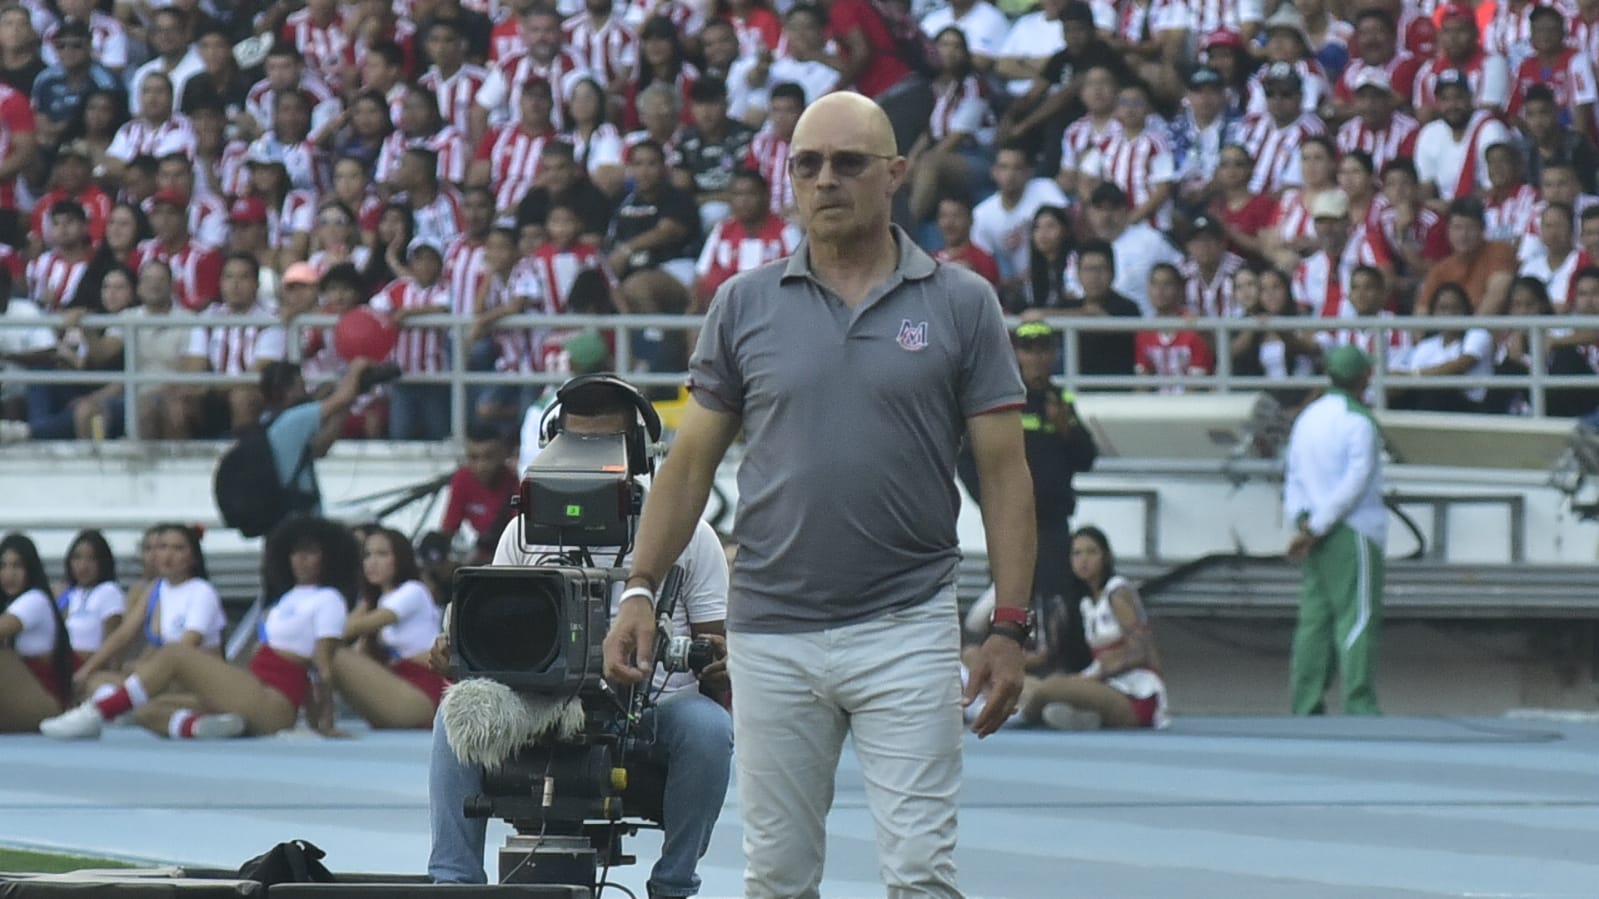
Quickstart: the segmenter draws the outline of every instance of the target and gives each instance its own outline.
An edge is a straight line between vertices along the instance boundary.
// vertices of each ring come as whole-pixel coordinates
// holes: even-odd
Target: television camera
[[[597,890],[603,868],[636,861],[622,852],[621,838],[661,822],[664,772],[646,756],[654,737],[646,726],[649,683],[620,693],[603,678],[603,642],[609,626],[612,601],[627,573],[620,567],[631,546],[644,492],[636,479],[653,471],[652,445],[660,439],[661,423],[652,406],[629,384],[611,375],[586,375],[564,384],[542,422],[543,449],[526,470],[515,503],[520,540],[535,559],[534,565],[468,567],[456,571],[448,624],[452,674],[458,681],[446,697],[442,716],[451,748],[462,761],[484,767],[482,792],[466,800],[466,816],[502,818],[516,829],[499,854],[499,882],[578,885]],[[657,602],[657,664],[669,672],[702,670],[716,655],[710,642],[671,637],[671,623],[684,573],[675,566],[662,584]],[[635,414],[625,433],[596,435],[563,431],[561,411],[584,415],[604,393],[626,395]]]

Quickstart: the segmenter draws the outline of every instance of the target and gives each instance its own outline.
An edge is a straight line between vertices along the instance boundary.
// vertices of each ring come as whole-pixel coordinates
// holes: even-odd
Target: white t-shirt
[[[921,26],[928,38],[933,38],[944,29],[953,25],[965,35],[970,54],[992,58],[998,56],[1011,29],[1011,24],[997,8],[985,0],[978,0],[958,19],[953,7],[945,6],[928,13],[921,21]],[[1056,32],[1061,32],[1057,22]]]
[[[1485,191],[1491,186],[1488,179],[1487,149],[1497,144],[1510,142],[1509,134],[1504,125],[1480,110],[1474,116],[1467,128],[1464,139],[1457,142],[1448,123],[1439,118],[1429,123],[1418,132],[1414,153],[1414,161],[1420,183],[1435,183],[1441,200],[1455,199],[1457,184],[1475,137],[1475,168],[1473,174],[1478,190]]]
[[[10,614],[22,622],[22,630],[12,639],[12,645],[17,654],[25,658],[47,656],[54,651],[57,635],[54,610],[50,599],[42,590],[34,589],[23,593],[10,603],[1,614]]]
[[[1148,274],[1156,263],[1164,262],[1177,266],[1184,259],[1183,254],[1160,232],[1146,223],[1141,222],[1128,226],[1112,243],[1115,266],[1113,290],[1137,303],[1146,317],[1154,314],[1148,298]]]
[[[687,547],[675,563],[684,569],[683,585],[673,619],[673,636],[691,636],[690,624],[723,621],[726,615],[729,578],[726,556],[713,528],[701,519]],[[533,565],[557,550],[552,547],[522,545],[519,521],[512,521],[503,532],[491,564],[513,566]],[[698,686],[692,671],[668,675],[657,667],[651,689],[652,696],[658,691],[662,697]],[[607,563],[616,555],[613,547],[608,553],[597,549],[593,552],[597,562]],[[611,613],[615,616],[623,586],[619,582],[613,591]],[[630,554],[621,560],[624,567],[632,560]]]
[[[286,592],[269,610],[263,623],[264,645],[308,659],[312,657],[318,639],[342,639],[347,615],[347,607],[343,596],[335,589],[323,586],[297,586]]]
[[[1463,375],[1475,377],[1492,375],[1493,371],[1494,346],[1492,337],[1487,330],[1474,328],[1467,330],[1463,336],[1438,334],[1430,336],[1417,343],[1410,355],[1410,365],[1417,370],[1429,368],[1455,361],[1465,355],[1473,356],[1476,361]],[[1465,396],[1473,402],[1482,402],[1486,397],[1487,387],[1464,388]]]
[[[972,243],[996,259],[1002,278],[1020,277],[1027,272],[1032,219],[1039,208],[1046,205],[1068,206],[1067,198],[1055,182],[1046,178],[1034,178],[1029,181],[1016,205],[1005,209],[1001,195],[997,193],[979,203],[973,212]]]
[[[58,601],[63,608],[70,642],[75,652],[86,653],[99,649],[103,641],[106,621],[111,618],[124,615],[126,611],[126,594],[116,583],[107,581],[88,589],[79,586],[69,587]]]
[[[730,68],[727,81],[730,117],[742,121],[750,108],[769,109],[771,87],[786,82],[797,84],[804,92],[807,105],[838,87],[839,75],[837,70],[817,60],[802,61],[789,58],[774,59],[769,68],[767,81],[751,87],[747,77],[758,61],[749,55],[734,62]]]
[[[409,580],[384,595],[378,600],[378,607],[393,612],[398,620],[393,624],[384,626],[379,632],[379,640],[400,659],[411,658],[429,651],[441,631],[442,613],[426,586],[416,580]]]
[[[157,646],[180,639],[183,634],[192,631],[202,634],[201,648],[215,648],[220,646],[225,617],[218,593],[208,581],[200,578],[192,578],[175,586],[162,579],[153,587],[146,614],[147,639],[151,636],[150,623],[153,619],[157,626],[150,643]]]
[[[1066,44],[1062,27],[1058,17],[1051,21],[1041,10],[1019,17],[1011,28],[996,56],[1003,59],[1047,59],[1064,49]],[[1006,90],[1014,96],[1022,96],[1031,88],[1032,79],[1009,79],[1006,83]]]

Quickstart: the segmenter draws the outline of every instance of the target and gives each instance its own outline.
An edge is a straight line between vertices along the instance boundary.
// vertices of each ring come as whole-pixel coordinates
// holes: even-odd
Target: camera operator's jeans
[[[836,770],[845,736],[850,735],[863,772],[869,806],[876,825],[880,869],[889,899],[921,897],[959,898],[954,860],[963,732],[959,664],[960,637],[954,589],[946,588],[926,602],[869,621],[813,632],[789,634],[728,633],[729,671],[733,683],[739,801],[744,829],[745,895],[751,899],[815,899],[819,894],[826,844],[825,820],[833,800]]]
[[[664,806],[667,811],[662,852],[649,877],[650,889],[661,896],[690,896],[697,892],[700,882],[695,870],[707,847],[727,792],[733,746],[732,719],[723,706],[693,690],[684,690],[669,697],[645,714],[646,727],[654,726],[656,737],[656,761],[667,766]],[[448,745],[442,718],[435,716],[430,760],[429,789],[431,844],[428,873],[435,883],[481,884],[487,882],[484,865],[487,820],[464,817],[463,801],[481,791],[481,769],[461,763]]]

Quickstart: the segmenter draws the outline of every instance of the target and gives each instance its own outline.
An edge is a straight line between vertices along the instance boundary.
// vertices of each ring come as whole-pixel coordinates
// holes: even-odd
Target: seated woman
[[[334,687],[373,728],[429,728],[448,682],[428,668],[428,654],[441,629],[441,611],[421,579],[414,551],[406,536],[392,529],[382,527],[366,536],[362,553],[364,595],[356,611],[347,616],[343,639],[356,641],[354,646],[339,647],[333,658]]]
[[[1125,578],[1115,574],[1114,556],[1103,531],[1087,526],[1074,533],[1071,545],[1071,568],[1089,592],[1080,602],[1085,635],[1094,660],[1080,672],[1026,680],[1018,712],[1026,722],[1040,722],[1058,729],[1167,727],[1166,692],[1152,630],[1135,587]]]
[[[68,550],[65,561],[65,588],[57,599],[57,606],[61,609],[76,662],[84,662],[120,625],[126,613],[126,596],[116,580],[115,561],[105,536],[98,530],[85,530],[76,535]]]
[[[1409,357],[1408,373],[1424,376],[1492,375],[1495,353],[1493,336],[1484,328],[1460,329],[1432,329],[1414,348]],[[1405,390],[1393,403],[1397,408],[1451,412],[1480,412],[1487,393],[1487,387],[1424,387]],[[1428,316],[1471,316],[1473,308],[1465,289],[1459,284],[1447,282],[1435,289],[1428,305]]]
[[[52,599],[47,575],[34,543],[28,537],[14,533],[0,540],[0,733],[32,732],[45,718],[59,713],[67,702],[72,660],[65,622],[59,608]]]
[[[42,722],[39,730],[55,739],[86,739],[98,737],[105,722],[148,703],[151,697],[173,686],[195,695],[196,703],[171,713],[164,732],[175,738],[221,738],[268,735],[293,727],[303,705],[319,734],[335,736],[332,718],[332,659],[344,631],[350,598],[356,594],[357,562],[353,537],[341,526],[321,518],[298,518],[286,521],[269,536],[263,556],[263,585],[267,595],[278,596],[261,624],[261,641],[246,670],[234,667],[216,655],[180,642],[168,644],[135,666],[133,673],[109,694]],[[310,675],[313,664],[318,674],[314,697]]]

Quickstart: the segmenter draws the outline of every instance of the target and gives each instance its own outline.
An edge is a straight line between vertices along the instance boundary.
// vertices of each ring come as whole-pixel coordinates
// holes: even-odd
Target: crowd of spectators
[[[912,165],[895,219],[942,262],[967,265],[991,280],[1008,312],[1128,317],[1305,316],[1303,329],[1239,334],[1226,348],[1182,327],[1084,335],[1073,365],[1084,374],[1202,375],[1226,355],[1234,372],[1280,376],[1313,372],[1328,348],[1354,342],[1392,371],[1432,375],[1526,372],[1535,359],[1526,332],[1374,327],[1439,314],[1599,314],[1599,1],[1448,3],[1414,0],[827,0],[300,0],[285,2],[26,0],[0,6],[0,301],[8,318],[65,313],[60,327],[0,328],[0,366],[100,371],[254,373],[276,359],[303,359],[308,381],[329,383],[343,367],[328,330],[293,326],[295,316],[367,306],[399,325],[400,384],[376,390],[352,408],[351,436],[439,439],[449,431],[449,392],[406,378],[452,370],[565,373],[578,327],[508,328],[498,321],[513,313],[664,314],[701,311],[727,277],[791,253],[799,239],[787,173],[789,137],[805,105],[830,90],[856,89],[880,103]],[[126,428],[121,384],[14,385],[0,394],[0,440],[114,437]],[[142,384],[133,405],[144,437],[220,436],[260,415],[261,396],[242,377],[224,386]],[[1388,401],[1417,408],[1527,412],[1524,390],[1407,390]],[[626,349],[636,371],[683,371],[690,333],[635,328]],[[1537,356],[1557,374],[1599,373],[1599,334],[1555,329]],[[512,434],[536,392],[473,390],[469,423]],[[195,317],[183,328],[82,327],[89,313]],[[444,329],[408,321],[438,311],[475,319],[460,359]],[[1550,394],[1549,413],[1581,414],[1599,403],[1587,390]]]

